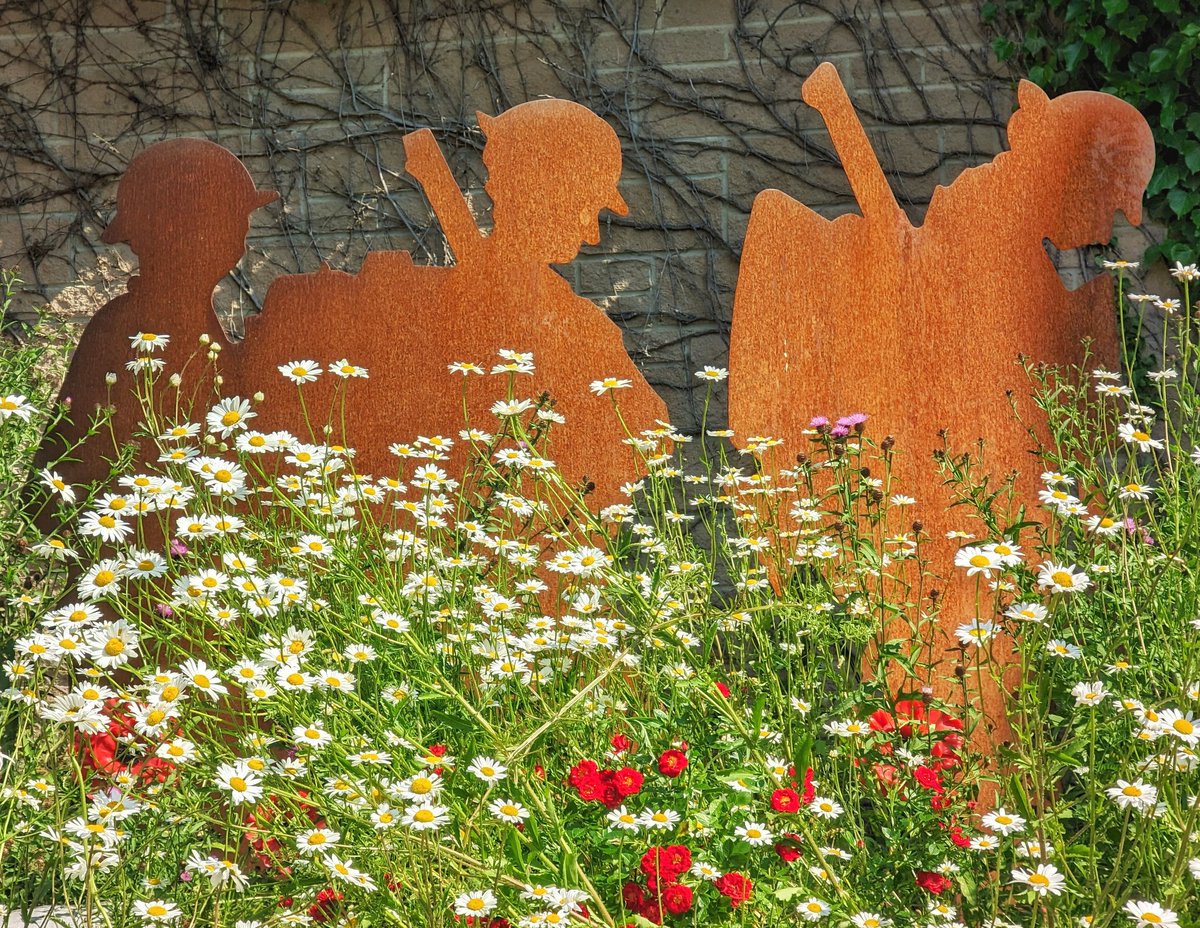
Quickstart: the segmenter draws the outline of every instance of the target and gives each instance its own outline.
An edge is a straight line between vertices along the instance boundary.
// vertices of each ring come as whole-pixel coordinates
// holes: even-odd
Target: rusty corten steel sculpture
[[[416,266],[407,252],[369,253],[357,275],[328,270],[278,278],[268,292],[261,315],[248,320],[243,341],[230,342],[212,310],[212,290],[244,254],[249,212],[276,197],[258,190],[234,155],[210,142],[183,140],[155,144],[134,158],[118,190],[118,217],[104,234],[105,242],[128,241],[140,260],[140,275],[130,280],[129,292],[101,309],[86,329],[61,394],[72,401],[74,423],[59,428],[42,451],[44,461],[73,448],[60,470],[71,483],[103,479],[117,450],[131,439],[142,412],[131,393],[130,336],[137,332],[168,333],[167,371],[183,373],[187,393],[198,398],[194,419],[214,395],[196,346],[203,333],[221,345],[221,396],[267,394],[258,422],[312,439],[296,388],[280,379],[279,366],[303,358],[329,362],[344,358],[369,370],[369,380],[355,382],[346,394],[346,433],[328,440],[354,443],[356,471],[387,476],[399,468],[387,446],[438,433],[455,438],[464,426],[464,396],[446,366],[458,360],[491,367],[500,348],[533,353],[536,374],[517,377],[518,398],[550,392],[568,423],[552,430],[547,451],[567,480],[595,482],[594,506],[617,502],[621,483],[636,476],[634,453],[624,439],[666,418],[666,407],[632,362],[623,345],[621,330],[595,304],[576,295],[551,265],[572,261],[583,242],[599,243],[599,211],[628,212],[617,188],[621,167],[621,149],[613,129],[584,107],[557,99],[524,104],[493,118],[480,114],[493,222],[492,234],[482,236],[429,130],[406,136],[407,168],[422,184],[457,260],[452,267]],[[490,410],[502,381],[468,384],[466,404],[474,427],[495,430]],[[304,386],[309,414],[327,409],[335,377]],[[620,420],[609,398],[591,394],[588,384],[606,376],[630,381],[619,393]],[[96,406],[116,407],[110,425],[76,449]],[[107,372],[120,372],[116,385],[105,385]]]
[[[549,392],[567,425],[554,427],[544,451],[572,484],[586,477],[595,483],[594,505],[624,501],[618,486],[634,476],[634,454],[626,439],[667,419],[666,407],[629,358],[619,328],[596,305],[577,295],[552,266],[574,260],[582,242],[599,243],[599,214],[604,208],[623,216],[628,209],[617,188],[622,158],[618,139],[609,125],[584,107],[564,100],[540,100],[517,106],[496,117],[477,114],[487,141],[483,151],[493,223],[491,234],[482,235],[429,129],[406,135],[407,171],[422,184],[456,260],[451,267],[415,267],[406,252],[369,254],[356,276],[329,270],[280,278],[269,290],[261,316],[250,321],[241,350],[263,360],[264,378],[282,361],[312,353],[308,326],[322,324],[325,356],[365,359],[371,379],[350,392],[347,418],[357,435],[379,434],[407,441],[432,431],[456,438],[464,423],[464,396],[446,374],[448,363],[464,360],[490,368],[501,349],[532,352],[537,371],[516,381],[517,398]],[[473,426],[489,430],[496,422],[488,410],[497,398],[498,382],[480,383],[469,377],[465,402]],[[631,384],[616,392],[622,418],[613,411],[611,398],[590,392],[592,381],[610,376]],[[379,467],[359,437],[359,469]]]
[[[224,347],[230,346],[212,306],[213,289],[244,257],[251,212],[277,199],[276,192],[258,190],[242,163],[222,146],[204,140],[181,139],[155,143],[133,159],[119,185],[116,217],[101,235],[106,244],[127,242],[139,260],[139,274],[129,280],[127,292],[102,307],[89,322],[74,353],[59,398],[71,403],[70,414],[48,436],[39,452],[40,463],[62,460],[55,465],[69,484],[99,481],[109,476],[110,464],[132,440],[143,412],[133,393],[133,375],[124,366],[132,358],[131,337],[138,333],[170,335],[168,346],[154,356],[164,359],[169,370],[189,376],[192,396],[211,396],[212,384],[205,363],[197,358],[200,336],[206,334]],[[111,407],[111,415],[98,431],[83,443],[99,407]],[[114,385],[105,383],[109,373],[117,375]]]
[[[943,444],[938,431],[947,428],[952,446],[986,440],[987,465],[998,475],[1018,468],[1017,494],[1036,508],[1039,471],[1024,424],[1015,420],[1005,391],[1012,390],[1028,424],[1044,420],[1025,398],[1031,390],[1017,355],[1058,366],[1084,361],[1083,339],[1090,338],[1093,361],[1110,366],[1118,361],[1117,325],[1108,277],[1097,278],[1072,293],[1064,287],[1042,244],[1046,238],[1063,250],[1109,239],[1118,209],[1135,225],[1154,161],[1153,136],[1135,108],[1105,93],[1070,93],[1051,100],[1036,85],[1022,81],[1008,130],[1010,149],[935,191],[922,226],[914,226],[897,203],[833,66],[825,62],[803,84],[803,98],[823,116],[862,212],[827,220],[779,190],[764,190],[754,202],[739,273],[731,335],[729,419],[738,437],[763,434],[785,439],[784,450],[801,451],[811,416],[868,413],[874,435],[896,437],[898,491],[914,496],[930,542],[923,549],[946,581],[939,620],[945,639],[929,645],[944,652],[935,684],[943,697],[960,685],[951,672],[956,655],[953,629],[975,617],[974,581],[952,576],[952,559],[961,542],[946,539],[948,529],[978,530],[978,524],[963,525],[931,455]],[[1003,696],[992,688],[983,694],[988,716],[1005,736]]]

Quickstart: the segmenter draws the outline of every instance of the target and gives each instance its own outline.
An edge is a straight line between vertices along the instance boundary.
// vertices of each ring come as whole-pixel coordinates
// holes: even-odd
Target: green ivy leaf
[[[1070,71],[1076,69],[1080,63],[1087,55],[1089,50],[1084,41],[1080,40],[1069,44],[1062,49],[1063,64],[1066,70]]]
[[[1177,217],[1181,217],[1190,213],[1200,200],[1200,194],[1181,187],[1177,187],[1169,191],[1167,198],[1168,205]]]
[[[1169,69],[1173,64],[1173,56],[1169,49],[1158,47],[1150,51],[1148,57],[1148,67],[1151,73],[1160,73]]]

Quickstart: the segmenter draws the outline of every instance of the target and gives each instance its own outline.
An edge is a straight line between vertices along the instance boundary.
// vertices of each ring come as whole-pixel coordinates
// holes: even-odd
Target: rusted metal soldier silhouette
[[[257,189],[242,162],[221,146],[204,140],[182,139],[156,143],[134,157],[118,187],[116,217],[101,236],[107,245],[126,241],[139,260],[139,273],[129,279],[127,291],[101,308],[90,321],[73,356],[59,399],[71,401],[70,415],[48,436],[39,454],[42,464],[68,455],[56,468],[70,484],[105,478],[123,446],[133,441],[142,411],[133,394],[136,375],[125,366],[136,355],[130,338],[138,333],[170,336],[166,349],[155,351],[151,357],[165,360],[168,372],[184,372],[190,395],[204,397],[209,383],[199,336],[206,335],[224,347],[229,345],[213,308],[213,290],[244,256],[251,212],[277,198],[277,193]],[[113,407],[105,424],[81,446],[99,407]],[[114,373],[117,381],[109,386],[105,378]]]
[[[58,469],[71,484],[105,478],[117,451],[133,438],[142,413],[123,365],[131,358],[130,336],[167,334],[166,371],[183,373],[186,393],[202,407],[212,387],[198,340],[203,333],[221,346],[222,394],[248,396],[262,389],[268,396],[260,421],[305,435],[308,420],[293,389],[279,380],[278,365],[301,358],[348,359],[370,370],[370,378],[347,391],[346,417],[359,472],[390,473],[398,466],[388,444],[438,432],[454,437],[463,426],[462,398],[446,367],[453,360],[492,364],[500,348],[534,352],[537,374],[519,386],[529,398],[550,390],[569,424],[549,450],[567,479],[596,481],[596,505],[617,501],[617,487],[636,473],[632,450],[608,399],[588,393],[592,380],[614,376],[632,385],[618,394],[625,420],[635,432],[667,417],[665,406],[629,359],[619,329],[595,304],[577,296],[550,265],[573,260],[582,242],[598,243],[600,210],[628,210],[616,187],[622,165],[619,143],[611,128],[587,109],[567,101],[547,100],[519,106],[494,119],[481,115],[494,223],[492,235],[482,237],[428,129],[406,138],[411,170],[423,183],[458,261],[453,267],[415,267],[406,252],[370,254],[357,276],[328,270],[278,279],[269,290],[262,315],[249,321],[243,342],[230,343],[212,309],[212,290],[244,254],[249,213],[277,196],[257,189],[235,156],[209,141],[181,140],[156,144],[135,157],[118,190],[118,217],[104,234],[104,242],[128,241],[140,260],[140,275],[130,280],[129,291],[100,310],[86,329],[60,395],[73,401],[72,418],[50,435],[40,455],[44,463],[71,454]],[[473,385],[470,415],[482,428],[491,426],[492,392]],[[103,431],[78,448],[96,407],[112,404],[114,411]],[[328,378],[310,393],[332,389]]]
[[[823,115],[862,213],[828,221],[779,190],[763,191],[754,202],[737,284],[730,351],[730,423],[739,435],[766,434],[786,439],[792,451],[801,450],[810,416],[868,412],[877,439],[891,433],[904,456],[897,459],[898,492],[915,496],[929,541],[924,550],[946,582],[940,615],[942,640],[927,643],[934,653],[948,651],[934,675],[942,696],[955,690],[953,629],[976,616],[974,582],[952,574],[952,559],[961,541],[946,540],[947,530],[980,531],[979,523],[964,524],[930,455],[942,444],[938,430],[948,429],[951,443],[966,449],[980,436],[986,441],[986,465],[998,476],[1019,468],[1018,493],[1031,508],[1036,508],[1039,468],[1024,425],[1014,420],[1006,391],[1013,391],[1027,424],[1042,421],[1027,397],[1030,385],[1016,361],[1019,355],[1058,366],[1084,361],[1083,339],[1091,338],[1094,361],[1112,366],[1117,360],[1117,333],[1109,279],[1099,277],[1073,293],[1064,288],[1042,245],[1045,237],[1063,250],[1110,239],[1115,211],[1139,223],[1141,198],[1153,166],[1153,142],[1147,123],[1133,107],[1105,93],[1071,93],[1052,100],[1030,82],[1020,83],[1019,109],[1008,124],[1011,150],[936,190],[922,226],[913,226],[897,203],[833,66],[825,62],[804,82],[803,98]],[[989,688],[983,698],[1001,738],[1005,731],[1001,694]]]
[[[395,470],[395,461],[385,456],[388,443],[435,432],[454,438],[464,426],[463,396],[446,367],[459,360],[490,367],[500,349],[533,352],[536,374],[516,379],[520,397],[533,398],[548,390],[567,424],[552,432],[547,454],[572,484],[589,477],[596,485],[595,505],[619,501],[618,486],[637,472],[626,428],[613,412],[610,398],[589,393],[589,383],[610,376],[630,383],[616,394],[625,424],[635,434],[666,418],[666,407],[629,358],[619,328],[593,303],[577,295],[552,266],[574,260],[582,242],[599,243],[599,213],[606,208],[622,216],[628,209],[617,188],[622,154],[614,131],[583,106],[562,100],[540,100],[520,105],[495,118],[479,114],[493,223],[491,234],[482,235],[429,129],[406,136],[407,171],[420,181],[456,259],[452,267],[417,267],[406,252],[370,253],[357,276],[329,270],[279,278],[269,290],[261,317],[250,322],[245,342],[234,352],[256,358],[266,375],[299,354],[345,357],[370,369],[369,379],[350,388],[347,418],[358,436],[357,470],[380,473]],[[489,413],[500,383],[468,383],[467,411],[473,426],[493,431],[497,420]]]

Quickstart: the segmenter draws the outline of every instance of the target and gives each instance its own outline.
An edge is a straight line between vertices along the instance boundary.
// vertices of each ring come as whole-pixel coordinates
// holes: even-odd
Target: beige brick
[[[396,27],[383,4],[361,3],[350,0],[305,0],[285,5],[273,5],[264,11],[263,4],[254,0],[238,0],[221,4],[220,18],[223,29],[240,44],[253,48],[262,48],[266,54],[310,51],[315,48],[332,50],[341,46],[363,48],[391,48],[397,43]]]
[[[656,3],[639,3],[642,14],[640,25],[644,31],[662,31],[678,27],[690,27],[708,25],[729,27],[732,17],[731,0],[657,0]],[[615,5],[618,10],[631,11],[636,0],[620,0]]]
[[[729,59],[730,27],[726,25],[713,25],[694,28],[660,29],[650,34],[649,38],[643,37],[641,43],[647,59],[666,65],[690,65],[705,62],[723,63]]]
[[[898,49],[923,49],[938,46],[951,46],[960,45],[983,47],[988,44],[978,9],[969,4],[934,7],[917,4],[915,9],[890,9],[884,14],[882,27]]]
[[[170,17],[170,9],[165,0],[101,0],[88,5],[87,12],[88,19],[87,28],[94,29],[128,28],[141,24],[151,24]]]
[[[651,290],[652,263],[646,259],[635,258],[614,260],[606,257],[600,258],[585,256],[574,262],[577,292],[582,294],[613,295],[621,296],[632,293]]]

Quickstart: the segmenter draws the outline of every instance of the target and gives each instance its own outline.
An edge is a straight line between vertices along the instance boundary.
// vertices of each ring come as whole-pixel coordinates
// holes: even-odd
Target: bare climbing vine
[[[724,358],[739,249],[754,194],[775,185],[825,213],[855,208],[819,118],[800,101],[800,84],[821,59],[838,65],[902,203],[919,213],[935,185],[998,152],[1011,103],[1012,77],[991,57],[974,3],[742,0],[333,0],[329,2],[186,0],[3,0],[0,11],[0,264],[20,266],[29,292],[16,311],[27,312],[105,256],[97,236],[113,210],[116,183],[131,155],[154,140],[188,134],[213,138],[241,156],[260,185],[280,190],[282,201],[256,215],[249,258],[222,298],[229,313],[254,311],[273,276],[315,269],[320,261],[354,271],[366,250],[409,248],[419,262],[444,260],[442,239],[419,192],[403,171],[402,134],[432,126],[484,225],[488,223],[475,110],[494,113],[542,94],[583,102],[613,125],[623,142],[629,216],[608,226],[598,260],[584,257],[563,271],[581,293],[602,304],[625,329],[630,350],[668,400],[679,425],[694,425],[697,408],[689,371]]]

